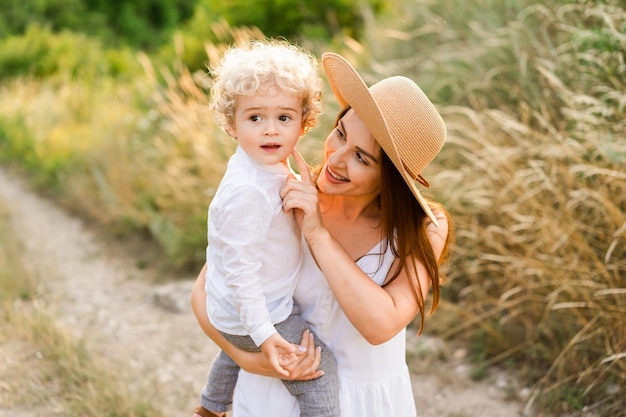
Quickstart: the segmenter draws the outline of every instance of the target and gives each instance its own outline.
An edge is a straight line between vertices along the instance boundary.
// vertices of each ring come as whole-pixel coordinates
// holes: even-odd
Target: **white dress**
[[[340,308],[323,275],[315,263],[307,247],[303,244],[305,254],[301,277],[295,292],[295,298],[302,308],[304,317],[311,325],[311,329],[331,350],[337,358],[340,387],[340,397],[341,417],[377,417],[385,415],[407,417],[416,417],[416,411],[405,351],[405,329],[386,343],[375,346],[368,343],[353,326]],[[298,404],[278,379],[251,374],[241,370],[235,392],[233,406],[233,417],[299,417]],[[379,244],[356,263],[378,284],[382,284],[394,259],[387,245]]]

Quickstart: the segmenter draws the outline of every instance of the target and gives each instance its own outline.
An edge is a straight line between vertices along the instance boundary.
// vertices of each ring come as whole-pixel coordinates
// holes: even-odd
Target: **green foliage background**
[[[0,38],[7,36],[24,34],[33,25],[46,27],[56,33],[63,31],[81,32],[104,40],[108,45],[126,45],[150,49],[168,41],[172,31],[191,16],[196,2],[192,0],[129,0],[121,1],[99,0],[38,0],[34,1],[12,0],[4,0],[2,14],[0,14]]]
[[[197,270],[204,260],[206,209],[235,143],[212,124],[206,106],[210,83],[205,70],[228,44],[266,35],[288,37],[318,54],[331,49],[351,60],[369,84],[395,73],[412,77],[438,106],[448,127],[447,145],[426,173],[434,197],[448,206],[455,220],[458,237],[441,308],[425,329],[469,345],[480,371],[494,365],[510,367],[530,389],[527,410],[539,405],[551,415],[577,415],[587,409],[599,416],[626,416],[623,405],[626,376],[626,70],[626,9],[622,1],[556,0],[541,2],[526,0],[353,1],[341,0],[311,4],[297,0],[260,2],[166,1],[133,2],[40,0],[35,2],[8,0],[0,21],[0,162],[23,171],[35,188],[121,237],[140,236],[156,243],[170,267]],[[311,163],[318,161],[320,145],[338,109],[330,91],[326,91],[326,113],[318,126],[298,146]]]

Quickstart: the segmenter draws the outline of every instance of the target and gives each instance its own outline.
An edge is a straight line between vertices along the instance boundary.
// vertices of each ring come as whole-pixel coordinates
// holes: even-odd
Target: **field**
[[[478,379],[494,364],[514,370],[532,388],[527,407],[539,404],[552,415],[575,415],[584,411],[599,416],[623,416],[626,379],[626,215],[626,9],[620,1],[443,1],[398,2],[394,13],[373,18],[364,10],[367,36],[360,40],[337,36],[332,42],[302,41],[303,45],[318,54],[331,49],[349,58],[370,84],[388,75],[403,74],[415,80],[438,106],[448,128],[447,145],[425,174],[432,186],[429,192],[449,209],[455,220],[457,238],[440,309],[426,324],[426,332],[470,345]],[[53,196],[66,208],[107,229],[113,237],[139,236],[156,243],[171,269],[197,270],[204,259],[206,209],[235,143],[214,126],[207,111],[208,80],[205,71],[191,70],[186,60],[189,44],[183,33],[172,36],[174,59],[166,65],[147,52],[111,51],[87,37],[35,28],[22,38],[1,39],[0,65],[9,61],[11,51],[24,51],[39,63],[56,62],[56,68],[0,79],[0,163],[19,169],[42,194]],[[212,28],[216,41],[203,45],[207,61],[212,63],[227,44],[262,35],[258,30],[219,25]],[[320,145],[338,109],[328,90],[323,121],[298,145],[308,161],[318,162]],[[0,288],[3,300],[28,299],[29,288],[6,292]]]

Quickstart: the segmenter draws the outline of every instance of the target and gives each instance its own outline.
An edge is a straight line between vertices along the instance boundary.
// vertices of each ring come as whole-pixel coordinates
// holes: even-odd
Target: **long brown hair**
[[[415,263],[406,261],[412,258],[421,261],[429,275],[433,293],[433,299],[428,315],[433,314],[439,304],[440,294],[440,287],[445,279],[438,268],[449,259],[450,247],[454,233],[452,220],[449,214],[440,204],[429,201],[431,208],[437,207],[445,213],[448,223],[448,235],[440,259],[436,258],[426,231],[428,217],[413,195],[400,174],[386,154],[382,150],[380,167],[381,175],[381,192],[379,197],[381,214],[381,224],[383,233],[389,244],[393,254],[398,260],[397,267],[383,285],[383,287],[394,281],[405,268],[412,268],[411,274],[415,277],[419,276]],[[425,301],[419,279],[411,279],[409,282],[412,293],[419,307],[420,320],[419,333],[423,330],[426,315],[425,308]]]

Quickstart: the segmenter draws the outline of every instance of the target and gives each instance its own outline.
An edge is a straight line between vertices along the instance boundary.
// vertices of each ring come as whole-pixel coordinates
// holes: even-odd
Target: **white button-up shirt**
[[[250,335],[258,347],[276,331],[273,325],[286,319],[291,312],[293,304],[292,298],[299,274],[302,257],[301,235],[292,214],[283,212],[279,193],[291,169],[282,164],[270,166],[260,164],[252,160],[239,146],[228,164],[225,174],[209,207],[206,287],[208,316],[214,327],[225,333],[236,335]]]

